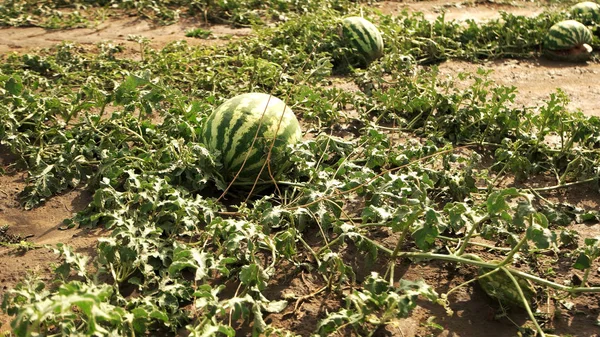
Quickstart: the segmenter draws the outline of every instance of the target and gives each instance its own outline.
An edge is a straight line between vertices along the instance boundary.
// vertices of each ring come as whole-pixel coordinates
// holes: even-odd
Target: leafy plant
[[[201,15],[207,21],[254,26],[254,35],[219,46],[190,46],[179,40],[157,51],[141,36],[129,37],[138,44],[140,59],[127,60],[117,45],[100,44],[96,54],[74,44],[64,43],[35,54],[15,54],[0,56],[0,143],[12,152],[28,183],[18,196],[25,208],[34,208],[63,192],[76,188],[87,188],[93,196],[88,206],[66,222],[71,227],[105,227],[108,234],[98,240],[94,254],[85,256],[62,244],[51,248],[62,259],[49,283],[31,277],[6,293],[2,309],[12,316],[15,335],[74,333],[93,335],[170,335],[185,329],[193,336],[232,336],[242,330],[254,335],[290,336],[298,332],[271,319],[295,313],[301,302],[318,296],[335,305],[309,329],[315,334],[372,334],[398,318],[409,316],[421,298],[444,305],[452,312],[449,294],[478,280],[502,275],[517,302],[525,303],[521,279],[545,290],[554,289],[563,297],[600,291],[586,284],[598,254],[598,239],[582,237],[583,246],[569,227],[572,222],[598,221],[598,213],[547,200],[552,191],[598,182],[600,119],[568,110],[568,97],[560,90],[534,106],[516,107],[517,89],[492,82],[487,71],[459,74],[453,79],[440,76],[435,63],[451,58],[471,60],[536,57],[544,30],[563,15],[552,11],[530,18],[503,13],[501,19],[484,23],[447,21],[443,15],[430,22],[420,13],[389,16],[365,7],[362,14],[374,21],[385,36],[384,56],[362,70],[346,65],[336,28],[342,16],[358,14],[357,4],[344,1],[247,2],[165,1],[86,1],[83,7],[99,9],[111,6],[169,23],[184,15]],[[227,99],[244,92],[265,92],[283,98],[299,117],[305,132],[303,141],[289,148],[292,165],[285,179],[253,196],[227,192],[219,162],[198,137],[209,113]],[[445,261],[443,269],[465,264],[465,283],[441,295],[423,280],[406,280],[394,274],[399,261]],[[34,3],[17,0],[0,9],[0,22],[17,25],[70,25],[76,21],[38,21]],[[547,279],[550,268],[541,268],[548,256],[573,259],[573,267],[584,272],[582,284],[562,285]],[[309,284],[309,294],[284,294],[281,290],[294,280]],[[73,8],[81,2],[38,3],[44,11]],[[530,308],[525,308],[539,335],[544,334]],[[530,182],[542,175],[549,184],[530,188]],[[469,255],[484,252],[485,259],[468,259]],[[560,140],[554,144],[544,141],[551,135]],[[272,20],[280,22],[275,25],[257,25]]]
[[[190,37],[206,39],[210,37],[212,34],[213,33],[209,30],[207,30],[200,28],[195,28],[187,31],[186,32],[186,37]]]

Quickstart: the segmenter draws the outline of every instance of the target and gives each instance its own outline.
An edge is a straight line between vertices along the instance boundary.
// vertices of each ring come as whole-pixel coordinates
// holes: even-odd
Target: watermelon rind
[[[302,136],[300,125],[293,111],[280,99],[271,95],[262,93],[245,93],[229,99],[216,108],[207,118],[201,129],[201,138],[207,149],[213,153],[219,153],[223,169],[222,174],[228,183],[247,185],[256,181],[269,181],[273,178],[277,179],[283,171],[291,166],[286,156],[286,148],[300,140]],[[268,158],[270,163],[265,164]]]
[[[342,20],[341,33],[343,39],[347,45],[349,47],[356,51],[362,60],[362,64],[368,64],[382,56],[384,51],[384,45],[382,35],[376,26],[368,20],[361,17],[354,16],[352,17],[348,17]]]
[[[561,50],[568,49],[586,44],[591,44],[592,40],[592,32],[583,24],[574,20],[564,20],[553,25],[547,33],[543,42],[543,48],[549,50]]]
[[[574,5],[568,10],[572,18],[588,26],[600,24],[600,5],[594,2],[588,1],[584,1],[586,2],[581,2]]]

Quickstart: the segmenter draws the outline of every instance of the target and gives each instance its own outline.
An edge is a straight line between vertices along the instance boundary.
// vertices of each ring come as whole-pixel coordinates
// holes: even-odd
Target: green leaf
[[[529,240],[533,241],[538,249],[546,249],[556,245],[556,234],[547,228],[545,228],[536,223],[535,223],[527,228],[526,235]]]
[[[343,309],[342,310],[335,312],[330,313],[324,318],[319,321],[317,325],[317,331],[320,336],[327,336],[331,334],[337,330],[337,327],[341,326],[348,322],[360,321],[363,316],[359,313],[354,313],[352,310]]]
[[[518,228],[526,228],[526,222],[530,215],[536,213],[534,208],[529,201],[520,201],[517,206],[516,211],[513,218],[513,224]]]
[[[274,238],[275,243],[277,251],[284,256],[288,258],[293,258],[297,252],[296,243],[298,233],[292,228],[287,229],[287,230],[277,233]]]
[[[16,77],[11,77],[6,81],[5,85],[5,89],[12,95],[16,95],[14,96],[21,94],[21,93],[23,89],[23,85],[20,78]]]
[[[565,211],[559,207],[555,208],[547,206],[542,206],[540,211],[545,215],[549,223],[558,225],[559,226],[568,226],[575,219],[575,215]]]
[[[411,205],[399,205],[395,208],[393,216],[391,220],[391,227],[394,232],[402,232],[412,227],[424,211],[420,204],[416,203]]]
[[[594,250],[600,248],[600,237],[590,238],[589,237],[584,239],[584,242],[587,247],[590,247],[587,249]]]
[[[241,282],[246,285],[250,287],[257,286],[259,290],[263,290],[266,286],[265,281],[267,277],[264,272],[264,271],[259,265],[252,263],[253,264],[246,265],[242,267],[239,276]]]
[[[455,233],[460,231],[464,229],[471,221],[472,214],[471,213],[471,208],[466,204],[461,202],[459,203],[449,203],[444,206],[444,210],[448,215],[449,220],[449,224],[452,229]]]
[[[488,198],[486,203],[488,212],[490,214],[498,214],[506,210],[510,209],[510,207],[506,201],[506,197],[513,197],[521,195],[516,188],[510,188],[504,190],[492,192]]]
[[[417,230],[414,230],[412,234],[415,240],[416,245],[421,249],[425,250],[429,249],[434,242],[438,236],[445,228],[445,224],[441,220],[440,214],[432,209],[428,209],[425,214],[425,221],[420,222],[417,226]]]
[[[577,243],[579,237],[579,233],[574,230],[570,230],[562,229],[559,236],[561,244],[561,245],[565,246],[569,246]]]
[[[121,104],[129,102],[137,93],[137,87],[146,84],[150,82],[148,80],[134,75],[130,75],[119,85],[115,91],[115,102]]]
[[[168,270],[171,275],[175,275],[187,268],[195,270],[195,275],[194,280],[197,281],[204,279],[208,274],[214,262],[214,258],[210,253],[193,248],[191,248],[179,243],[175,243],[175,248],[173,252],[173,261],[169,267]]]
[[[584,253],[580,253],[578,257],[573,266],[573,268],[580,270],[585,270],[591,267],[591,261],[589,257],[585,254]]]

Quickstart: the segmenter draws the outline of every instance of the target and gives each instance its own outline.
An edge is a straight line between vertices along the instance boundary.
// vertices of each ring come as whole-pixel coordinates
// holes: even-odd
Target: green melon
[[[272,181],[269,169],[275,179],[290,165],[285,155],[287,146],[298,142],[302,136],[300,125],[292,110],[281,100],[268,94],[260,93],[246,93],[234,97],[226,101],[214,110],[202,126],[201,139],[210,152],[219,152],[223,168],[222,175],[229,182],[240,185],[247,185],[256,181],[257,177],[259,181]]]
[[[523,302],[519,294],[517,289],[512,281],[504,272],[500,270],[494,274],[479,279],[478,282],[483,289],[488,295],[497,299],[505,305],[511,306],[524,307]],[[527,280],[522,278],[516,277],[517,282],[525,298],[531,307],[533,304],[535,299],[536,293],[531,283]],[[490,271],[490,269],[480,268],[479,275],[482,275]],[[490,263],[498,263],[501,261],[490,261]]]
[[[477,279],[479,284],[488,296],[495,298],[500,301],[503,305],[522,307],[525,307],[517,289],[512,281],[504,271],[500,270],[491,275]],[[532,284],[527,280],[516,275],[515,277],[524,296],[530,306],[535,304],[536,293]],[[483,262],[483,260],[478,256],[474,254],[464,254],[460,257]],[[491,271],[491,269],[483,268],[479,268],[478,272],[479,276],[483,275]],[[500,261],[488,261],[494,264],[500,263]]]
[[[590,45],[592,41],[592,33],[586,26],[579,22],[574,20],[566,20],[555,24],[550,28],[543,41],[543,52],[546,57],[551,59],[563,61],[578,62],[587,61],[591,56],[592,49]]]
[[[382,35],[375,25],[369,21],[361,17],[348,17],[342,20],[341,31],[341,36],[347,46],[357,51],[359,58],[363,64],[367,64],[382,56],[384,47]]]
[[[581,2],[572,6],[569,11],[572,18],[576,19],[586,25],[595,25],[600,24],[600,5],[594,2],[587,1],[585,2]]]

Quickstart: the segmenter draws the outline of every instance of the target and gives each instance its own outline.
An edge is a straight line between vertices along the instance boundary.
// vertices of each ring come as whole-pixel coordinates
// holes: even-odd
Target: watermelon
[[[491,275],[481,278],[478,281],[481,286],[488,296],[498,299],[502,304],[514,307],[519,307],[524,308],[524,304],[519,294],[517,289],[512,281],[504,271],[501,270]],[[515,277],[524,296],[530,306],[534,305],[536,293],[531,282],[523,278]],[[479,273],[480,276],[492,270],[490,269],[480,268]],[[495,264],[500,263],[500,261],[489,261]]]
[[[375,25],[369,21],[361,17],[348,17],[342,20],[340,35],[346,46],[356,51],[357,53],[357,57],[362,64],[368,64],[383,55],[383,48],[384,48],[382,35]]]
[[[226,181],[239,185],[250,185],[256,181],[272,181],[269,170],[275,179],[290,165],[285,155],[287,146],[298,142],[302,136],[300,125],[292,110],[281,100],[268,94],[260,93],[246,93],[231,98],[223,103],[210,114],[201,128],[201,139],[209,151],[220,153],[223,177]]]
[[[550,28],[543,41],[543,52],[546,57],[555,60],[577,62],[587,61],[591,56],[592,49],[590,45],[592,41],[592,33],[586,26],[579,22],[574,20],[566,20],[555,24]]]
[[[581,2],[572,6],[569,11],[572,18],[576,19],[586,25],[595,25],[600,24],[600,5],[594,2],[587,1],[585,2]]]
[[[500,301],[503,305],[515,306],[523,308],[524,304],[519,294],[517,289],[512,281],[504,271],[500,270],[493,274],[478,279],[478,283],[488,296],[495,298]],[[534,305],[535,303],[536,292],[531,282],[523,278],[513,275],[517,281],[525,298],[530,306]],[[478,256],[474,254],[464,254],[460,257],[483,262],[483,260]],[[491,271],[491,269],[485,268],[479,268],[478,275],[481,276]],[[502,261],[489,261],[489,263],[497,264]]]

